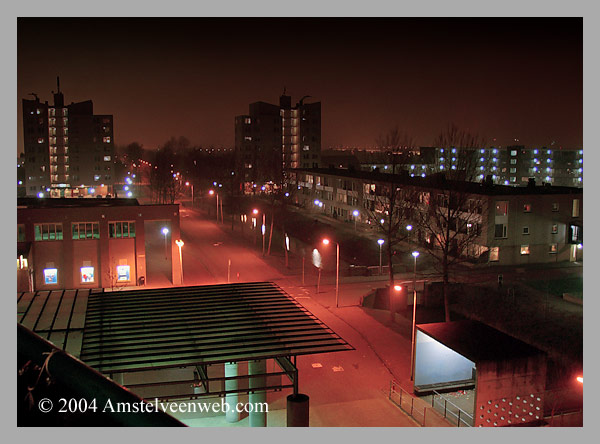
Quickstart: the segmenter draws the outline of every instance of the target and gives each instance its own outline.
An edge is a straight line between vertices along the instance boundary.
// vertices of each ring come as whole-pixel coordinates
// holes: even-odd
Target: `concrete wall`
[[[474,426],[507,426],[538,421],[543,417],[544,395],[546,376],[546,359],[544,354],[527,358],[513,358],[509,361],[490,361],[477,363],[477,382],[474,415]]]

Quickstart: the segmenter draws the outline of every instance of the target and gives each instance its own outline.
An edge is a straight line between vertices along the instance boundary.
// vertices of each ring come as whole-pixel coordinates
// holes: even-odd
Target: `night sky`
[[[397,125],[422,146],[431,145],[437,134],[451,122],[483,137],[489,145],[525,144],[582,147],[583,138],[583,22],[581,18],[503,19],[401,19],[266,19],[262,18],[164,19],[92,19],[18,18],[17,65],[18,151],[23,150],[21,100],[33,92],[51,103],[57,74],[67,103],[92,99],[96,114],[114,114],[116,145],[125,145],[136,140],[146,148],[155,148],[173,136],[185,136],[195,145],[234,146],[234,116],[247,113],[249,103],[260,100],[276,104],[285,86],[294,103],[306,94],[322,102],[322,147],[375,145],[378,137]]]

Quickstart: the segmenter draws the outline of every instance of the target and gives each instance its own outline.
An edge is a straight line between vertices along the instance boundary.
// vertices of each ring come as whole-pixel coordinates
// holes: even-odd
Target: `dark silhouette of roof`
[[[477,321],[467,320],[462,321],[421,324],[417,325],[417,329],[470,360],[476,363],[484,361],[502,361],[533,356],[543,355],[544,352],[511,336]]]
[[[101,207],[124,206],[139,206],[137,199],[131,198],[48,198],[26,197],[17,198],[17,207],[38,208],[55,208],[78,207]]]

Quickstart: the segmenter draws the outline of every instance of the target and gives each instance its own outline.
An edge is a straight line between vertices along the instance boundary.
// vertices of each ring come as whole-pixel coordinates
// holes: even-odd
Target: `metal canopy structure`
[[[89,365],[104,373],[119,373],[185,366],[203,366],[221,363],[285,357],[319,353],[352,350],[351,346],[276,285],[269,282],[248,283],[96,293],[90,294],[87,305],[81,359]]]

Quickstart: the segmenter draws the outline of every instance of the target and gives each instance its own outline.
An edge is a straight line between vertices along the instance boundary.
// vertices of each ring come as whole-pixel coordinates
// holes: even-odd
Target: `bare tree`
[[[391,174],[381,174],[376,183],[368,185],[368,189],[364,190],[363,197],[366,215],[370,223],[375,226],[385,241],[384,245],[388,265],[389,283],[389,302],[391,314],[393,318],[394,271],[393,266],[393,258],[395,247],[409,236],[405,226],[412,220],[412,211],[411,200],[412,189],[402,185],[406,180],[407,175],[402,168],[408,161],[413,144],[412,138],[396,127],[379,139],[377,143],[387,152],[391,163]]]
[[[478,198],[476,190],[481,185],[474,183],[477,173],[477,149],[483,147],[484,143],[480,138],[458,128],[454,125],[449,125],[436,139],[435,146],[449,151],[456,160],[455,166],[445,173],[441,173],[429,179],[430,191],[422,191],[414,213],[416,225],[425,239],[425,245],[442,276],[442,290],[446,323],[450,320],[448,286],[450,270],[453,266],[471,256],[478,255],[477,240],[481,236],[482,216],[487,200]]]

